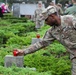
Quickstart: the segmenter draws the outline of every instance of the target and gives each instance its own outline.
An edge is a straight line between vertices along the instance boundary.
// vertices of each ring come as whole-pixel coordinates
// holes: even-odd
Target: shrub
[[[52,55],[48,56],[44,56],[43,54],[48,51],[45,50],[40,50],[42,51],[36,51],[38,52],[28,55],[26,55],[24,59],[24,64],[25,66],[34,67],[38,70],[36,71],[43,72],[51,71],[53,75],[66,75],[64,74],[70,75],[70,62],[68,58],[69,57],[63,56],[66,58],[59,57],[61,58],[56,58],[56,57]],[[66,59],[66,60],[65,61],[65,59]]]

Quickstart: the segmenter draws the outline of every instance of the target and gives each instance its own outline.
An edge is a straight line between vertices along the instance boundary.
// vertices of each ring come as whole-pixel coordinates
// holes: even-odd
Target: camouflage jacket
[[[30,46],[25,50],[24,49],[25,54],[31,53],[36,51],[44,47],[49,45],[50,44],[55,40],[57,40],[67,48],[71,50],[76,49],[76,18],[71,15],[64,15],[66,16],[61,16],[61,25],[50,28],[48,31],[47,30],[42,40],[41,41],[34,44]]]
[[[37,21],[42,17],[40,15],[44,9],[42,8],[37,8],[35,11],[35,21]]]

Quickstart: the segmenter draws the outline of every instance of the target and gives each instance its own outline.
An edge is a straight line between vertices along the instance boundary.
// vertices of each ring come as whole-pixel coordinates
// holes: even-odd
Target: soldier
[[[34,44],[23,50],[18,50],[19,54],[18,52],[18,55],[24,55],[35,52],[36,51],[42,48],[47,46],[52,43],[53,43],[54,40],[58,40],[62,45],[64,45],[69,52],[70,54],[70,58],[72,62],[72,75],[76,75],[76,18],[75,17],[71,15],[59,16],[55,7],[54,6],[50,6],[48,7],[42,12],[43,18],[44,20],[45,18],[45,23],[53,27],[51,28],[47,31],[46,32],[42,40],[41,41]]]
[[[44,20],[40,20],[41,16],[42,18],[41,14],[44,8],[41,0],[40,2],[39,0],[37,8],[35,11],[35,24],[36,24],[35,28],[37,29],[42,28],[40,27],[44,25]]]
[[[74,5],[66,9],[64,14],[66,15],[67,14],[73,14],[76,18],[76,9],[75,11],[76,7],[76,0],[72,0],[73,4]]]

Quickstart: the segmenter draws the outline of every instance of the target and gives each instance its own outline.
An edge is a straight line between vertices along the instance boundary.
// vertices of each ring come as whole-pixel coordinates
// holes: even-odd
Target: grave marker
[[[24,61],[23,56],[16,56],[10,55],[6,55],[5,57],[5,61],[4,66],[6,67],[10,67],[14,65],[18,67],[23,67],[23,59]]]

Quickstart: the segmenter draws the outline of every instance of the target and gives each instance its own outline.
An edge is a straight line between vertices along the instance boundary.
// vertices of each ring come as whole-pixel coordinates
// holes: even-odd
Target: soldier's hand
[[[23,56],[24,55],[24,51],[19,49],[18,50],[18,56]]]
[[[16,56],[23,56],[24,55],[24,51],[19,49],[14,49],[13,51],[13,55]]]

